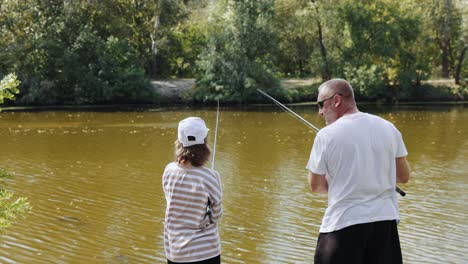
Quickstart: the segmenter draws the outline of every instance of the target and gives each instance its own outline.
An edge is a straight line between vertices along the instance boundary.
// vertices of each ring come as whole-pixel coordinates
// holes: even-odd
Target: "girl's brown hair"
[[[211,150],[207,144],[207,140],[205,137],[205,143],[186,147],[183,147],[182,143],[178,140],[175,141],[175,159],[177,163],[190,162],[192,166],[197,167],[203,166],[208,160],[211,154]]]

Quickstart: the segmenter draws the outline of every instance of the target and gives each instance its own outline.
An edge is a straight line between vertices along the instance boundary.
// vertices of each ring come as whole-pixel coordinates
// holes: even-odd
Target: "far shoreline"
[[[0,107],[0,112],[45,112],[49,111],[80,112],[152,112],[167,111],[185,109],[212,109],[217,106],[213,104],[196,104],[190,105],[181,103],[183,104],[125,104],[121,105],[117,104],[101,105],[63,105],[41,106],[20,106]],[[436,106],[461,105],[468,105],[468,101],[464,100],[465,101],[409,101],[394,103],[386,103],[366,101],[357,102],[358,106],[360,105],[391,106],[395,107],[402,106],[425,106],[432,105]],[[277,106],[273,103],[251,103],[253,104],[237,105],[230,104],[225,106],[221,105],[221,108],[226,109],[239,109],[257,107],[270,107]],[[308,106],[316,107],[316,102],[299,102],[297,103],[284,103],[285,105],[293,107]]]
[[[19,111],[92,111],[163,111],[173,109],[190,108],[199,109],[216,107],[216,103],[212,102],[199,102],[191,101],[184,96],[194,89],[196,85],[196,80],[192,78],[184,79],[154,79],[150,81],[152,88],[158,94],[159,98],[151,103],[137,103],[121,104],[117,103],[101,104],[85,104],[81,105],[77,104],[41,105],[17,105],[13,102],[8,106],[0,106],[0,111],[6,111],[10,112]],[[281,85],[285,91],[291,91],[297,95],[295,98],[289,101],[277,99],[286,105],[291,106],[302,106],[317,105],[312,96],[321,82],[320,78],[288,78],[281,80]],[[358,105],[371,105],[388,106],[411,105],[426,105],[430,104],[445,105],[461,105],[468,104],[468,101],[463,98],[449,98],[435,95],[415,100],[408,98],[401,98],[395,101],[378,100],[367,98],[357,98]],[[222,108],[238,109],[252,107],[270,106],[275,104],[266,101],[258,101],[260,102],[243,103],[221,103]],[[452,79],[435,79],[422,82],[436,88],[444,89],[457,87]]]

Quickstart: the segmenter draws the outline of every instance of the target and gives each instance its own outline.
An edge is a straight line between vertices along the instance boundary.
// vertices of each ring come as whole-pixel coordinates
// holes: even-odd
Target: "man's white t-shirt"
[[[315,139],[307,167],[313,173],[326,176],[328,184],[328,205],[320,229],[321,234],[338,230],[352,225],[379,221],[399,219],[398,203],[395,190],[396,184],[396,165],[395,158],[404,157],[408,154],[400,133],[393,124],[377,116],[365,113],[360,112],[344,116],[319,131]]]

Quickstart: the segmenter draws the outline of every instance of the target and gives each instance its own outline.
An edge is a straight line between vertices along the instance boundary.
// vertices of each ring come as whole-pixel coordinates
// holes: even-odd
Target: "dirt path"
[[[173,80],[155,80],[151,81],[151,83],[153,87],[161,96],[172,99],[180,99],[180,95],[184,92],[188,90],[193,89],[195,86],[195,79],[177,79]]]
[[[194,88],[195,86],[195,79],[170,79],[166,80],[152,80],[151,83],[154,89],[161,95],[169,99],[181,99],[181,94],[184,92]],[[305,79],[295,78],[297,79],[291,78],[293,79],[285,79],[281,80],[281,86],[287,89],[292,89],[310,85],[321,82],[320,78],[303,78]],[[445,86],[451,87],[455,86],[453,80],[438,79],[436,80],[431,80],[423,81],[423,83],[427,83],[436,86],[444,85]]]
[[[158,90],[158,93],[165,97],[172,98],[178,98],[181,93],[188,90],[195,88],[195,79],[174,79],[172,80],[152,80],[151,83],[154,89]],[[320,81],[319,79],[315,78],[311,78],[309,79],[285,79],[281,81],[283,87],[288,89],[301,87],[302,86],[307,86]]]

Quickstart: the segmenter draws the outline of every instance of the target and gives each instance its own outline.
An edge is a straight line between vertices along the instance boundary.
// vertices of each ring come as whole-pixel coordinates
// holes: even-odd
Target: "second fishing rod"
[[[307,126],[311,128],[317,133],[319,130],[319,128],[318,128],[308,121],[299,115],[271,96],[265,92],[260,89],[257,89],[260,93],[271,100],[285,111],[289,113],[295,117],[300,121]],[[405,196],[407,194],[397,186],[396,185],[395,191],[399,193],[401,196]]]

